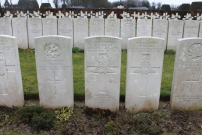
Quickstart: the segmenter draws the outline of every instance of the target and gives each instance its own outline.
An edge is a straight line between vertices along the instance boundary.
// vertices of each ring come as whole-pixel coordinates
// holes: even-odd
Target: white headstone
[[[8,35],[12,36],[12,29],[11,22],[11,18],[0,18],[0,35]]]
[[[22,17],[18,17],[16,18],[12,18],[12,22],[13,36],[17,37],[17,44],[20,49],[28,49],[28,39],[27,35],[28,37],[27,28],[27,19]]]
[[[167,41],[168,27],[168,20],[159,20],[155,19],[154,21],[153,19],[153,32],[152,36],[155,37],[161,38],[165,40],[166,41]]]
[[[164,39],[157,38],[151,37],[139,37],[135,38],[132,38],[128,40],[127,58],[127,68],[126,89],[126,108],[127,110],[132,112],[145,111],[152,111],[158,109],[159,103],[160,93],[161,81],[163,62],[164,53],[164,49],[166,44]]]
[[[84,38],[88,37],[88,19],[86,18],[74,18],[74,46],[76,46],[80,48],[80,49],[84,49]]]
[[[202,38],[188,38],[186,39],[180,39],[178,43],[179,43],[177,48],[175,62],[173,78],[171,94],[171,107],[172,109],[183,110],[191,111],[198,110],[202,110],[202,73],[202,54],[201,56],[202,48]]]
[[[121,33],[122,45],[122,49],[127,49],[127,44],[128,38],[136,37],[135,36],[135,28],[136,24],[135,19],[132,19],[129,18],[125,19],[121,19]]]
[[[74,102],[73,101],[73,82],[72,61],[72,52],[71,39],[70,37],[58,36],[42,36],[44,37],[39,37],[35,39],[35,51],[36,63],[37,71],[38,87],[39,91],[40,105],[47,108],[55,108],[69,106],[73,107]]]
[[[85,38],[85,105],[92,108],[108,109],[112,111],[118,111],[119,109],[120,84],[120,80],[121,58],[121,39],[119,38],[103,36],[103,37],[99,36],[101,37],[93,37]]]
[[[57,35],[57,18],[42,18],[43,30],[43,36],[46,35]]]
[[[91,18],[90,21],[90,36],[93,36],[104,35],[104,19],[102,18]]]
[[[34,39],[37,37],[42,36],[42,25],[41,18],[28,18],[28,32],[29,46],[30,49],[35,49],[34,43]]]
[[[24,104],[24,95],[23,90],[21,73],[19,57],[17,44],[16,37],[11,36],[7,36],[1,35],[0,38],[0,83],[0,105],[3,106],[11,107],[15,106],[18,107],[22,107]]]
[[[58,35],[67,36],[67,37],[71,37],[72,40],[71,41],[72,47],[73,45],[73,20],[70,18],[59,18],[58,21]]]
[[[184,24],[184,33],[183,38],[194,37],[198,37],[199,27],[199,21],[193,20],[186,20]]]
[[[151,36],[152,34],[152,20],[150,19],[137,19],[137,37],[142,36]]]
[[[178,44],[178,39],[181,39],[183,35],[184,21],[180,20],[169,20],[169,24],[168,37],[167,45],[167,49],[171,49],[176,50],[177,42]]]
[[[105,20],[105,35],[107,36],[120,37],[120,19],[114,18],[108,18],[106,19]]]

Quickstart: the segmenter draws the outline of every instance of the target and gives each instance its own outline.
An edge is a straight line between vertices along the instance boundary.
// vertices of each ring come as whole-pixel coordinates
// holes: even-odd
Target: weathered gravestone
[[[138,12],[137,27],[137,33],[136,35],[137,37],[142,36],[151,36],[152,34],[152,17],[150,16],[154,16],[153,15],[149,16],[147,13],[148,12],[142,13],[141,17]],[[148,19],[149,17],[151,18],[149,19]]]
[[[43,36],[46,35],[57,35],[57,19],[52,13],[50,14],[49,14],[45,17],[47,18],[42,18],[43,30]]]
[[[168,37],[167,45],[167,49],[171,49],[176,50],[177,42],[178,44],[178,39],[181,39],[183,35],[184,21],[180,20],[169,20],[169,24]]]
[[[120,37],[120,19],[114,18],[108,18],[106,19],[105,20],[105,35],[107,36]]]
[[[11,22],[11,18],[0,18],[0,35],[8,35],[12,36],[12,29]]]
[[[104,35],[104,19],[102,18],[91,18],[90,21],[90,36],[93,36]]]
[[[74,46],[76,46],[80,48],[80,49],[84,49],[84,38],[87,37],[88,37],[88,18],[74,18]]]
[[[155,37],[161,38],[165,40],[166,41],[167,41],[168,27],[168,20],[166,20],[154,19],[153,22],[153,30],[152,34],[153,32],[152,36]],[[166,49],[166,46],[165,47]]]
[[[110,37],[92,37],[88,38],[85,38],[85,92],[85,105],[92,108],[108,109],[112,111],[116,111],[119,110],[119,104],[120,84],[120,80],[121,58],[121,40],[120,38]]]
[[[9,36],[5,36],[1,35],[0,38],[0,105],[3,106],[11,107],[15,106],[18,107],[22,107],[24,104],[24,96],[22,84],[22,80],[20,66],[19,56],[18,52],[18,48],[17,44],[16,37]]]
[[[28,37],[27,28],[27,19],[24,17],[15,17],[17,18],[12,18],[12,22],[13,36],[17,37],[17,44],[20,49],[28,49],[28,39],[27,35]]]
[[[58,21],[58,35],[67,36],[67,37],[71,37],[72,41],[71,39],[71,44],[73,47],[73,20],[70,18],[65,18],[67,17],[63,18],[59,18]]]
[[[137,37],[142,36],[151,36],[152,34],[152,19],[137,19]]]
[[[39,91],[40,105],[47,108],[55,108],[67,106],[73,106],[74,102],[73,101],[73,83],[72,62],[72,52],[71,39],[70,37],[58,36],[42,36],[44,37],[39,37],[35,39],[35,49],[36,65],[37,69],[38,87]]]
[[[42,23],[41,18],[37,18],[36,17],[32,18],[28,18],[28,32],[29,46],[30,49],[34,49],[35,48],[34,43],[34,39],[37,37],[42,36]]]
[[[127,49],[127,44],[128,38],[136,37],[135,36],[135,29],[136,23],[135,19],[127,18],[123,19],[121,19],[121,31],[122,45],[122,49]]]
[[[127,59],[127,68],[126,89],[126,108],[127,110],[132,112],[145,111],[150,111],[158,109],[159,103],[160,93],[161,81],[163,62],[164,53],[164,49],[166,44],[164,39],[151,37],[138,37],[136,38],[131,38],[128,40]]]
[[[183,110],[191,111],[198,110],[202,110],[202,52],[202,38],[188,38],[186,39],[180,39],[179,42],[176,53],[174,72],[172,85],[171,96],[171,107],[172,109]]]
[[[186,20],[184,23],[184,31],[183,38],[194,37],[198,37],[199,29],[199,21],[193,20]]]

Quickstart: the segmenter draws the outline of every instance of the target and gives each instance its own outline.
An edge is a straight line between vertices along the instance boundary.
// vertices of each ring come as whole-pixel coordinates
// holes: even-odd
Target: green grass
[[[175,55],[173,54],[166,54],[164,55],[163,70],[162,75],[161,90],[161,99],[170,99],[170,97],[172,82],[173,75],[174,65]]]
[[[35,59],[35,55],[33,50],[20,50],[19,53],[20,54],[21,70],[23,82],[23,87],[26,99],[34,99],[38,98],[38,91],[36,69]],[[73,64],[74,94],[76,99],[84,99],[84,53],[73,53]],[[166,99],[164,98],[169,99],[171,88],[172,82],[172,78],[174,65],[174,61],[175,55],[171,54],[165,54],[164,58],[164,62],[162,78],[161,91],[161,98]],[[120,89],[121,99],[124,99],[125,95],[126,77],[126,63],[127,53],[126,51],[122,51],[122,55],[121,80],[121,84]]]

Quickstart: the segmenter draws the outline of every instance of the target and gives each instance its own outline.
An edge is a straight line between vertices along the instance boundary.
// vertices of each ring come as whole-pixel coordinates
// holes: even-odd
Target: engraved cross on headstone
[[[7,77],[6,78],[7,75],[5,67],[5,57],[3,53],[4,52],[0,52],[0,87],[1,95],[7,95],[6,85],[6,81]]]
[[[131,65],[131,68],[134,68],[133,75],[134,73],[137,74],[141,74],[141,79],[140,81],[144,83],[142,83],[142,87],[141,91],[142,93],[146,93],[147,94],[138,95],[141,97],[147,97],[149,80],[148,78],[149,74],[159,74],[159,71],[160,67],[151,67],[150,64],[150,54],[142,54],[142,58],[141,67],[132,67]]]
[[[196,74],[193,72],[191,74],[191,78],[190,78],[190,74],[188,74],[188,78],[190,79],[185,79],[187,80],[185,81],[191,83],[191,86],[190,93],[193,93],[194,91],[193,87],[194,88],[193,84],[194,86],[194,83],[198,83],[199,81],[199,79],[200,73]]]
[[[107,74],[116,74],[117,72],[116,73],[116,68],[119,68],[115,66],[111,67],[109,67],[109,59],[107,53],[100,53],[99,56],[99,65],[97,67],[93,66],[88,66],[88,68],[92,68],[94,69],[88,72],[91,73],[99,74],[99,94],[106,94],[106,93],[107,85],[106,87],[107,81]]]
[[[15,72],[15,70],[11,68],[15,68],[15,64],[14,63],[10,64],[8,60],[7,62],[5,54],[2,52],[0,52],[0,87],[1,95],[8,95],[6,88],[7,84],[8,83],[6,83],[9,78],[8,79],[9,73]],[[8,54],[11,55],[13,54]]]
[[[57,96],[57,84],[55,83],[60,83],[64,80],[60,79],[57,79],[56,76],[55,71],[53,71],[54,74],[53,79],[48,79],[47,82],[54,83],[52,86],[54,87],[54,95]]]

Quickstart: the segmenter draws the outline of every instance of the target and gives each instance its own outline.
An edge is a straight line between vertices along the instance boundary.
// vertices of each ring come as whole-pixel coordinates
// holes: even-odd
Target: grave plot
[[[136,37],[135,36],[135,30],[136,22],[134,18],[133,20],[132,16],[131,18],[128,12],[128,14],[124,13],[123,14],[123,19],[121,19],[121,31],[122,45],[122,49],[127,49],[127,44],[128,38]]]
[[[23,90],[21,73],[19,57],[17,44],[16,37],[10,36],[0,36],[0,81],[0,104],[1,106],[14,107],[12,106],[18,107],[22,107],[24,104],[24,95]]]
[[[165,40],[159,38],[147,37],[139,37],[135,38],[131,38],[128,40],[127,61],[127,67],[126,88],[126,98],[125,102],[126,106],[126,109],[131,112],[148,111],[150,111],[157,110],[159,105],[160,91],[162,72],[163,60],[165,44]]]
[[[161,38],[165,40],[167,42],[168,27],[168,20],[154,19],[153,22],[153,27],[152,36],[155,37]],[[166,45],[165,48],[166,50]]]
[[[172,109],[183,110],[192,111],[197,110],[201,110],[202,108],[202,79],[201,75],[202,67],[202,57],[201,53],[202,49],[202,39],[192,38],[188,38],[190,39],[183,39],[179,40],[179,42],[175,59],[175,63],[174,70],[172,86],[171,95],[171,101],[170,99]]]
[[[84,49],[84,38],[88,37],[88,19],[86,18],[74,18],[74,46],[76,46],[80,48],[80,49]]]
[[[73,101],[73,82],[72,61],[72,52],[71,39],[70,37],[58,36],[42,36],[44,37],[39,37],[35,39],[35,49],[36,65],[37,71],[38,87],[39,91],[40,105],[46,108],[55,108],[69,106],[73,107],[74,102]]]
[[[34,43],[34,39],[37,37],[42,36],[42,23],[41,18],[34,17],[32,18],[28,18],[28,32],[29,46],[30,49],[35,49]]]
[[[69,14],[70,13],[66,13],[65,15],[60,12],[59,12],[58,16],[62,17],[58,19],[58,35],[64,36],[71,37],[71,43],[73,47],[73,38],[74,40],[73,33],[73,20]]]
[[[58,26],[57,22],[57,18],[55,16],[54,17],[52,12],[50,13],[51,12],[46,12],[45,17],[46,15],[46,18],[42,18],[43,33],[43,36],[48,35],[57,35],[57,26]]]
[[[140,16],[138,16],[137,23],[137,37],[142,36],[151,36],[152,34],[152,18],[149,19],[147,18],[151,16],[147,15],[147,13],[144,14],[144,13]]]
[[[12,18],[12,24],[13,36],[17,37],[17,44],[20,49],[28,49],[28,39],[27,35],[28,37],[27,28],[27,18],[25,18],[26,15],[22,12],[18,13],[17,11],[17,16],[16,18]]]
[[[199,21],[191,20],[186,20],[184,23],[184,31],[183,38],[198,37],[199,27]]]
[[[121,40],[120,38],[110,37],[93,37],[91,38],[85,38],[85,105],[88,107],[93,108],[108,109],[114,112],[119,110],[119,106],[120,86],[120,80],[121,58]]]

